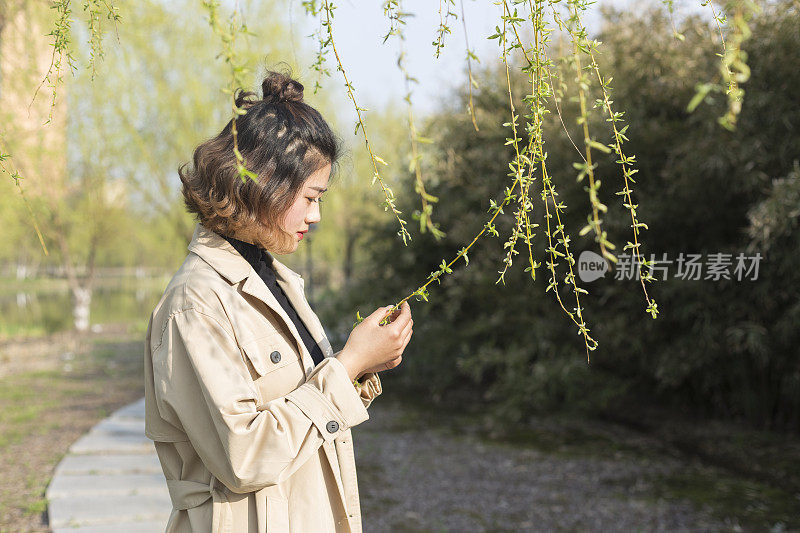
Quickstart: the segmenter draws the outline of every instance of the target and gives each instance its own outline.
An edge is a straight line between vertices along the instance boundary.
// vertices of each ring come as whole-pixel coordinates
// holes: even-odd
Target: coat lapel
[[[273,312],[281,318],[292,335],[301,354],[305,368],[314,367],[314,362],[294,323],[269,289],[247,261],[234,249],[226,239],[198,224],[188,249],[198,255],[215,269],[231,284],[236,284],[243,280],[241,291],[265,303]],[[270,255],[272,259],[277,281],[315,341],[319,344],[326,358],[333,355],[332,347],[317,316],[310,307],[304,295],[304,283],[301,276]]]

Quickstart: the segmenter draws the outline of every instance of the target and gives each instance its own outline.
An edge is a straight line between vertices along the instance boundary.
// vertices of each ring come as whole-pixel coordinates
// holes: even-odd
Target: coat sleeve
[[[362,375],[358,382],[357,390],[365,408],[368,408],[375,398],[382,393],[382,385],[378,373],[369,372]],[[336,357],[342,352],[340,351],[332,355],[333,359]]]
[[[349,428],[368,419],[364,397],[353,385],[342,362],[332,356],[317,365],[302,385],[283,396],[259,406],[259,393],[251,379],[233,335],[216,317],[199,309],[190,309],[171,314],[163,326],[160,344],[152,350],[156,399],[162,417],[183,430],[208,470],[232,491],[240,493],[250,492],[282,482],[314,455],[323,443],[334,439]]]
[[[361,384],[359,388],[359,395],[365,408],[368,408],[374,399],[376,397],[382,393],[382,385],[378,373],[367,373],[362,376],[360,382]]]

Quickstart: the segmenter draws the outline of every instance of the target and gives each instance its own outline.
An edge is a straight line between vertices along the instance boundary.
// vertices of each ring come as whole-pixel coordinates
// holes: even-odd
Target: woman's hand
[[[402,359],[402,354],[395,359],[383,364],[367,369],[363,371],[358,375],[356,379],[360,379],[364,374],[371,373],[375,373],[387,370],[390,370],[396,367],[401,363]]]
[[[355,379],[368,372],[376,372],[393,368],[399,365],[402,359],[402,354],[411,337],[413,324],[409,302],[404,302],[402,306],[390,316],[390,323],[383,326],[379,324],[393,306],[382,307],[376,310],[353,329],[343,349],[337,356],[347,370],[351,380]]]

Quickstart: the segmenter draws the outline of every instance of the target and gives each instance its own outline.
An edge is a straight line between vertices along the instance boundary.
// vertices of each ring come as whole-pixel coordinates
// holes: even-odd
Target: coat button
[[[270,354],[270,358],[273,363],[278,363],[281,359],[281,355],[279,351],[274,351]]]
[[[339,427],[339,423],[333,420],[331,421],[330,421],[326,424],[326,428],[329,433],[334,433],[338,431]]]

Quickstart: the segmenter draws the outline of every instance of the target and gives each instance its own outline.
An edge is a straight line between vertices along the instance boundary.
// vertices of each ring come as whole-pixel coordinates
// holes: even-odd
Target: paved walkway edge
[[[47,491],[49,524],[54,533],[99,533],[142,532],[163,533],[172,507],[161,468],[153,444],[144,434],[144,398],[118,410],[95,426],[71,446],[67,454],[57,466]]]

